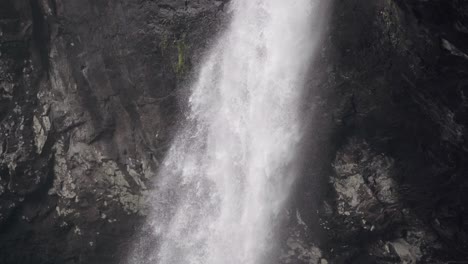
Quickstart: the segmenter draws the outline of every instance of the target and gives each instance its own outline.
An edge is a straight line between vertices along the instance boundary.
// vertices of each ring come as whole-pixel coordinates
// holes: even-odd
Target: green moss
[[[186,68],[186,56],[185,51],[186,53],[185,37],[183,37],[180,39],[176,41],[178,55],[177,59],[177,63],[175,69],[176,73],[178,74],[182,74],[185,72]]]

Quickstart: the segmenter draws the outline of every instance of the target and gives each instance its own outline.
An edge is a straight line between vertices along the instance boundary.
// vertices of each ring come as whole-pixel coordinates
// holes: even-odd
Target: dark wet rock
[[[224,16],[223,1],[200,1],[188,3],[184,1],[0,1],[0,70],[1,150],[0,173],[0,263],[115,263],[122,260],[130,247],[131,239],[147,212],[145,200],[150,186],[179,118],[179,101],[183,100],[184,85],[193,61],[199,60],[203,48],[208,46]]]
[[[336,199],[331,210],[324,207],[323,211],[330,210],[336,211],[324,212],[322,218],[322,226],[334,235],[330,237],[334,252],[334,258],[337,262],[344,261],[349,257],[366,259],[370,261],[386,263],[418,263],[425,257],[430,256],[434,248],[438,246],[437,236],[430,228],[420,221],[413,211],[402,202],[395,177],[397,172],[395,161],[383,154],[376,153],[367,143],[352,137],[347,144],[337,152],[337,156],[333,166],[335,174],[331,176],[331,183],[336,193]],[[327,203],[323,206],[330,207]],[[353,240],[355,244],[348,242]]]
[[[225,7],[226,1],[165,1],[46,1],[2,0],[0,8],[0,263],[117,263],[124,259],[141,227],[148,210],[146,200],[151,189],[151,184],[180,119],[188,81],[201,57],[229,16]],[[310,106],[311,134],[304,160],[304,172],[287,212],[282,257],[284,263],[461,263],[468,260],[468,212],[467,147],[468,103],[465,92],[468,81],[468,6],[464,1],[336,0],[332,8],[327,33],[308,82]]]
[[[329,189],[324,193],[318,215],[323,228],[321,244],[323,255],[332,263],[434,263],[467,262],[468,226],[466,210],[468,178],[464,176],[466,169],[466,102],[464,94],[468,70],[468,62],[465,57],[466,36],[462,29],[468,22],[465,3],[461,1],[377,1],[370,3],[359,1],[336,1],[331,20],[331,26],[324,60],[331,64],[327,81],[323,82],[323,89],[331,89],[330,95],[324,102],[330,105],[323,108],[334,114],[328,125],[333,127],[328,146],[333,146],[329,160],[333,168],[329,173]]]

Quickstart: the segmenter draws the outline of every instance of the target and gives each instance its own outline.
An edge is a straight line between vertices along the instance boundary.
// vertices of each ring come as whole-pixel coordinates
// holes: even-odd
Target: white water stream
[[[151,222],[159,241],[149,259],[137,260],[131,263],[186,264],[258,264],[267,262],[278,239],[277,226],[297,173],[295,161],[298,145],[301,141],[302,124],[299,109],[301,105],[305,78],[318,42],[318,32],[314,32],[313,24],[320,11],[318,0],[233,0],[230,6],[233,16],[229,26],[209,52],[200,68],[199,74],[192,87],[186,122],[174,140],[160,171],[155,194]]]

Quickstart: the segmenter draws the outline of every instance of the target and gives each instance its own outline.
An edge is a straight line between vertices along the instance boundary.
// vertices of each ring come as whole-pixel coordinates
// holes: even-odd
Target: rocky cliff
[[[187,86],[196,65],[229,16],[225,1],[205,0],[134,0],[120,1],[0,0],[0,7],[0,263],[122,263],[142,228],[148,210],[146,201],[158,167],[170,142],[183,109]],[[468,213],[467,146],[468,102],[464,96],[468,79],[468,5],[464,1],[336,0],[333,4],[324,41],[308,80],[310,108],[303,111],[310,124],[308,151],[303,154],[304,172],[287,213],[289,220],[284,236],[283,263],[468,263]]]

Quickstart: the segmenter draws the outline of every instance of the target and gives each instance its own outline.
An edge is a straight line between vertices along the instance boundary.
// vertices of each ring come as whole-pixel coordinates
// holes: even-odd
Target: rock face
[[[317,133],[330,136],[318,145],[328,161],[317,163],[326,167],[317,181],[317,176],[305,176],[305,182],[328,182],[329,189],[316,196],[317,202],[305,200],[319,211],[316,218],[323,230],[321,240],[312,242],[322,248],[322,255],[331,263],[462,263],[468,261],[468,229],[466,159],[467,155],[466,128],[467,124],[465,91],[468,69],[466,45],[467,4],[462,1],[337,1],[331,17],[329,33],[322,59],[327,68],[322,75],[328,76],[321,83],[319,94],[325,95],[319,117],[326,131]],[[312,207],[301,204],[303,214]]]
[[[192,3],[181,1],[21,1],[1,1],[0,10],[1,62],[1,123],[2,149],[0,189],[0,263],[117,263],[127,252],[133,235],[146,212],[145,201],[149,180],[153,178],[177,124],[178,100],[183,100],[182,77],[187,76],[192,62],[200,57],[202,48],[208,45],[222,19],[224,2],[220,1],[199,1]]]
[[[0,6],[0,263],[118,263],[124,259],[142,224],[147,211],[145,199],[176,127],[186,95],[186,84],[207,47],[229,15],[224,1],[204,0],[50,1],[2,0]],[[289,220],[285,233],[283,263],[461,263],[468,260],[468,215],[467,144],[468,104],[465,93],[468,82],[468,5],[463,1],[335,0],[323,45],[309,79],[311,116],[306,109],[305,119],[311,120],[310,141],[304,155],[304,173],[287,213]]]

